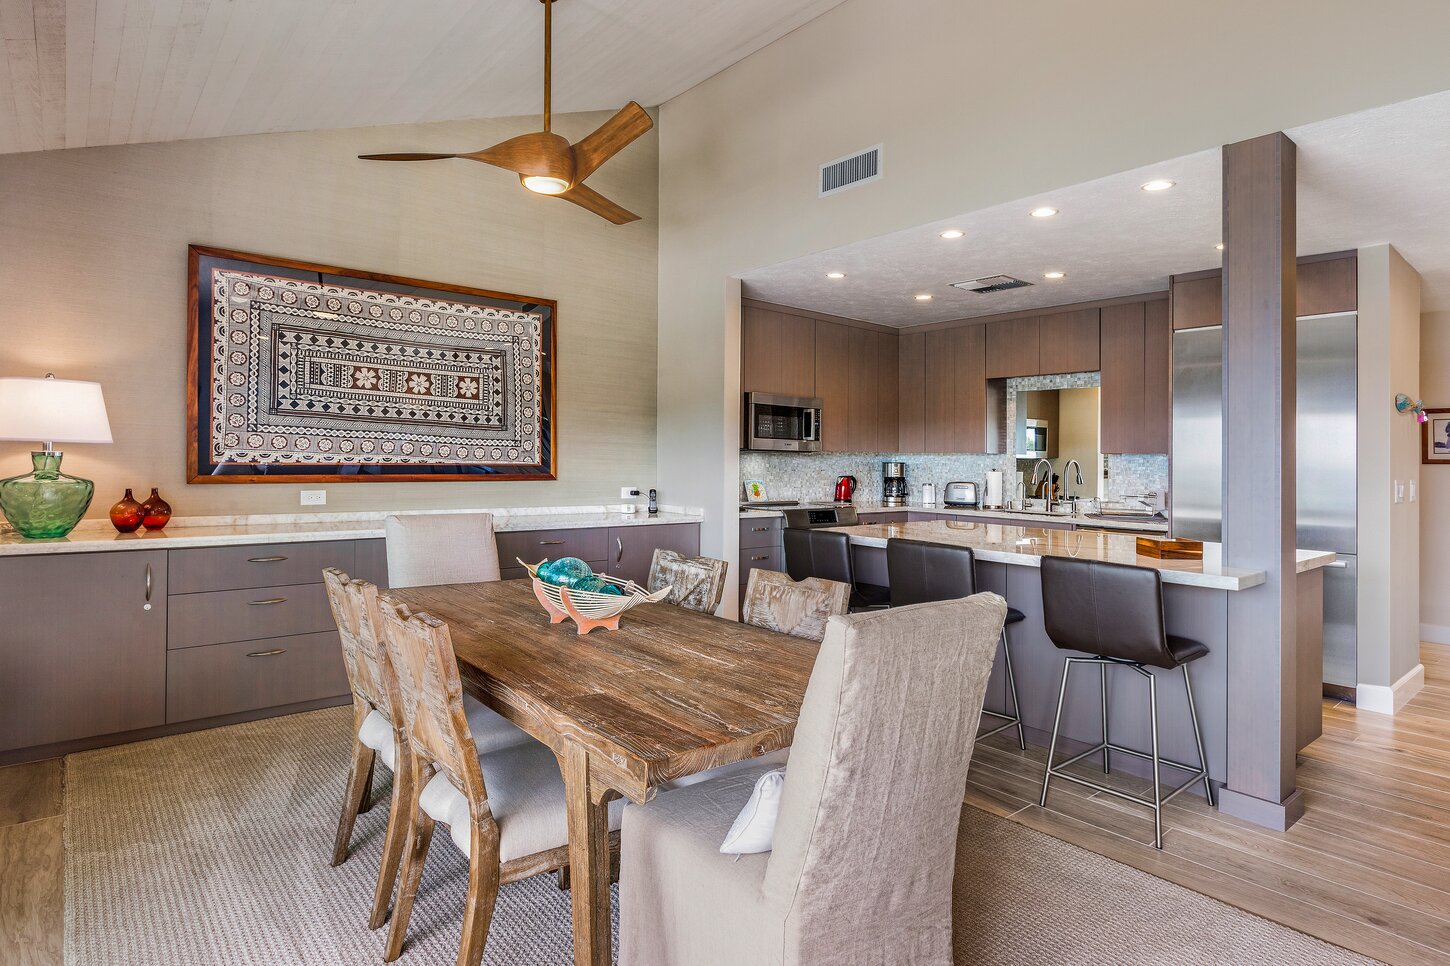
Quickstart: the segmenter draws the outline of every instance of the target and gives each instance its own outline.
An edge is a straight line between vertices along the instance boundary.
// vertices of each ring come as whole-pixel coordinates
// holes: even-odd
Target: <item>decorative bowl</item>
[[[618,629],[620,615],[638,604],[659,602],[668,596],[670,588],[666,587],[652,594],[634,582],[600,574],[595,575],[620,588],[623,593],[618,595],[565,588],[546,582],[537,576],[538,564],[529,564],[520,559],[518,561],[529,573],[536,596],[550,616],[551,624],[557,624],[570,617],[577,623],[579,636],[586,635],[595,628]]]

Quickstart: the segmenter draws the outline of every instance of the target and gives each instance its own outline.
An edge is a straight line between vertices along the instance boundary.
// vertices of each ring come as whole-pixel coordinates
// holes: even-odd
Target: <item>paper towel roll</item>
[[[990,507],[999,507],[1003,505],[1003,475],[1001,470],[993,469],[987,472],[986,479],[986,490],[984,504]]]

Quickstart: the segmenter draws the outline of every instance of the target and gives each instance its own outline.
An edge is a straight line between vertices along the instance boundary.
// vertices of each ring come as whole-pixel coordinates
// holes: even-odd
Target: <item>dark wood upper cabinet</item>
[[[909,332],[900,334],[898,342],[898,361],[899,451],[906,453],[925,452],[925,382],[926,334]]]
[[[1098,371],[1100,358],[1100,311],[1095,308],[1043,315],[1039,319],[1038,334],[1038,374],[1054,374]]]
[[[946,329],[928,332],[925,337],[925,410],[923,447],[925,452],[936,453],[953,452],[955,443],[956,373],[955,330]]]
[[[1354,311],[1357,307],[1357,256],[1350,253],[1325,256],[1305,256],[1298,259],[1296,287],[1296,317]],[[1221,270],[1172,277],[1170,288],[1172,295],[1172,328],[1176,330],[1222,324],[1223,320]]]
[[[1210,274],[1198,274],[1186,278],[1174,277],[1170,281],[1172,328],[1177,330],[1222,324],[1222,286],[1221,273],[1216,271]]]
[[[895,333],[876,332],[878,360],[877,366],[878,406],[877,428],[879,449],[883,452],[895,452],[899,450],[900,406],[898,395],[899,373],[899,336]]]
[[[1040,373],[1039,340],[1040,318],[1034,316],[987,323],[985,329],[986,378],[993,378],[1036,375]]]
[[[846,447],[849,452],[868,453],[881,451],[881,435],[879,427],[879,368],[881,363],[878,345],[878,333],[871,330],[853,328],[848,330],[849,346],[847,396],[847,434]]]
[[[1143,380],[1145,369],[1144,359],[1145,305],[1140,302],[1104,307],[1101,312],[1100,446],[1103,453],[1146,453],[1142,446],[1144,435],[1141,428],[1145,401]]]
[[[844,325],[817,319],[814,324],[814,396],[822,400],[822,451],[843,452],[848,451],[850,360],[851,351],[850,336],[852,329]]]
[[[987,452],[986,432],[987,428],[987,389],[985,340],[987,327],[980,325],[971,325],[947,331],[952,335],[954,389],[955,406],[953,416],[952,452],[975,453]]]
[[[814,320],[746,304],[742,312],[742,391],[766,392],[784,395],[810,397],[815,395]]]
[[[1169,305],[1167,300],[1157,300],[1144,303],[1143,376],[1143,396],[1142,435],[1138,442],[1144,453],[1166,453],[1170,451],[1171,427],[1171,351],[1172,333],[1169,317]]]

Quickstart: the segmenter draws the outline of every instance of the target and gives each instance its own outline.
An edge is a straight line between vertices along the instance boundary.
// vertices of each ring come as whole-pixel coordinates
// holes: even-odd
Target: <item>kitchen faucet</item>
[[[1042,482],[1048,484],[1048,492],[1044,498],[1046,506],[1050,508],[1051,498],[1050,486],[1053,470],[1051,462],[1045,458],[1041,458],[1034,464],[1031,485],[1042,496],[1040,488],[1038,472],[1045,464],[1047,473],[1042,477]]]
[[[1065,489],[1064,499],[1070,502],[1075,499],[1072,489],[1074,484],[1079,487],[1084,485],[1081,467],[1078,461],[1074,458],[1069,460],[1064,469]],[[1074,471],[1069,474],[1069,470]]]

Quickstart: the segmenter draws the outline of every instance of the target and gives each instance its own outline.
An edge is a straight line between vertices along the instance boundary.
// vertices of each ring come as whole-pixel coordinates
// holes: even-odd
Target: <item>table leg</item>
[[[566,793],[575,966],[611,966],[610,861],[608,835],[608,802],[618,794],[599,786],[590,773],[588,751],[577,742],[568,741],[560,758]]]

